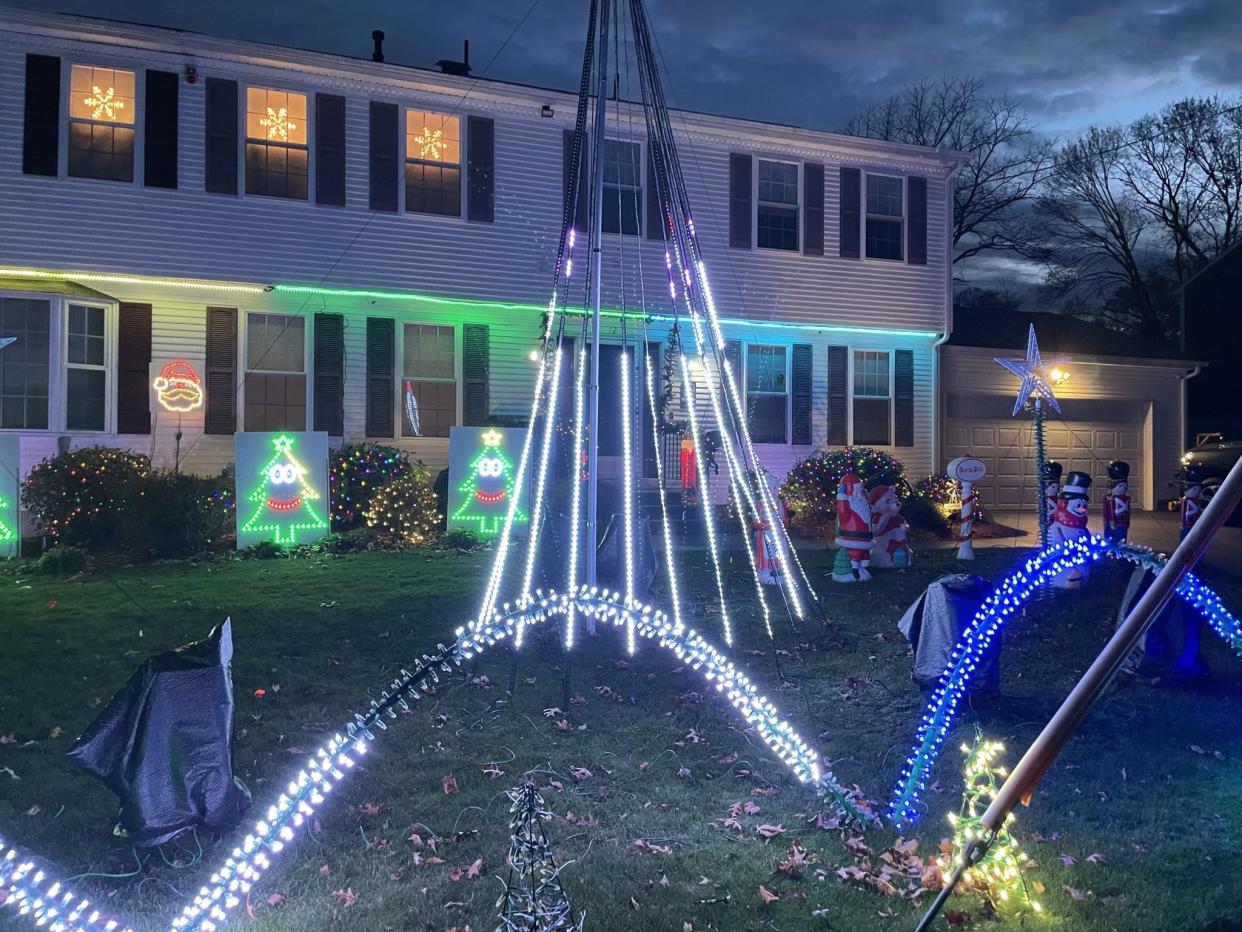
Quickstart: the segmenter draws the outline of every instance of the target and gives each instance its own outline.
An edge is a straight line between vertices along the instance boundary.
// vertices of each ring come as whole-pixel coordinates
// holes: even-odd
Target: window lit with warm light
[[[306,200],[308,187],[308,107],[306,94],[288,91],[250,86],[247,90],[246,125],[246,193]]]
[[[135,72],[126,70],[75,64],[71,68],[69,93],[68,174],[75,177],[85,177],[128,182],[133,180],[135,104]]]
[[[456,116],[411,109],[406,111],[406,162],[405,175],[407,211],[459,216],[461,211],[461,148],[460,119]]]

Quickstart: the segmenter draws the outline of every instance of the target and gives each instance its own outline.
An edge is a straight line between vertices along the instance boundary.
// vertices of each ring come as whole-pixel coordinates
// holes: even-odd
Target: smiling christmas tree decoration
[[[1087,524],[1089,500],[1089,490],[1092,480],[1090,476],[1078,471],[1070,471],[1059,495],[1050,535],[1050,544],[1057,545],[1091,536]],[[1089,568],[1085,562],[1080,566],[1072,566],[1057,574],[1051,581],[1054,586],[1065,589],[1079,589],[1085,584],[1089,576]]]
[[[1105,497],[1103,510],[1104,520],[1104,536],[1111,541],[1118,543],[1124,542],[1127,538],[1130,522],[1130,498],[1128,494],[1128,481],[1130,466],[1126,461],[1115,460],[1109,463],[1107,468],[1110,486],[1110,490]]]
[[[468,527],[482,537],[496,536],[507,518],[515,490],[514,464],[504,449],[505,433],[496,428],[487,428],[478,435],[479,448],[465,469],[466,476],[457,486],[459,502],[450,512],[450,522],[455,525]],[[526,522],[527,516],[519,504],[514,513],[514,522]],[[460,437],[461,428],[455,428],[452,440]]]
[[[238,529],[238,547],[264,539],[286,546],[313,541],[327,532],[329,524],[317,505],[323,494],[310,482],[310,472],[297,456],[295,435],[280,434],[269,438],[274,452],[261,470],[258,483],[246,497],[253,507],[252,513]]]

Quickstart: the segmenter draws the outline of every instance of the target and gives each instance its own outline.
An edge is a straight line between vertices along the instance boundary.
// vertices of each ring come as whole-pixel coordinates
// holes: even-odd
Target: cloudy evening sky
[[[973,73],[992,89],[1018,96],[1040,128],[1061,140],[1094,122],[1125,121],[1185,95],[1242,92],[1242,0],[887,0],[848,4],[803,0],[650,0],[651,16],[669,65],[673,103],[693,109],[835,130],[862,105],[879,100],[910,81],[947,74]],[[385,29],[389,61],[425,66],[460,55],[461,39],[469,37],[477,75],[531,6],[531,0],[465,0],[401,3],[366,0],[213,0],[209,3],[172,3],[167,0],[18,0],[19,6],[184,28],[206,33],[360,56],[370,55],[370,30]],[[587,6],[586,0],[541,0],[488,72],[488,76],[568,89],[575,87]]]

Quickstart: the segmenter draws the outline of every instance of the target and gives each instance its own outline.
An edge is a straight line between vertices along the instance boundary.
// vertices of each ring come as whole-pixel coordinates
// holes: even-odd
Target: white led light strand
[[[669,588],[669,595],[673,614],[675,631],[680,634],[684,629],[681,614],[681,609],[672,533],[664,490],[664,467],[660,444],[660,419],[655,400],[654,378],[649,360],[651,356],[645,356],[644,369],[647,399],[652,419],[652,441],[655,454],[657,486],[661,512],[663,537]]]
[[[88,899],[51,875],[34,860],[23,855],[0,836],[0,910],[8,908],[40,927],[57,932],[132,932],[130,927],[104,914]]]
[[[579,354],[579,362],[575,374],[575,404],[574,443],[571,470],[572,491],[571,496],[570,543],[568,586],[571,590],[576,588],[580,545],[581,499],[584,420],[584,387],[586,375],[586,351],[584,347]],[[575,635],[575,615],[571,610],[566,616],[564,635],[564,645],[567,650],[573,648]]]
[[[620,355],[622,445],[625,587],[625,597],[627,604],[634,600],[634,515],[631,428],[632,419],[630,382],[634,375],[627,364],[627,348],[623,345]],[[632,619],[627,622],[626,641],[627,653],[633,657],[636,647],[634,625]]]
[[[679,359],[687,410],[695,453],[695,463],[699,481],[699,498],[709,545],[710,556],[713,567],[719,600],[724,638],[727,645],[732,646],[732,627],[729,615],[715,529],[714,509],[708,484],[706,463],[702,453],[703,447],[698,426],[694,395],[684,352]]]

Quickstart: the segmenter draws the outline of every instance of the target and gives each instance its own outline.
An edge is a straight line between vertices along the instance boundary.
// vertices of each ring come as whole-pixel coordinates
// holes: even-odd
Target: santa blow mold
[[[908,543],[908,525],[901,513],[901,502],[895,491],[887,485],[881,484],[873,488],[869,495],[874,546],[871,552],[871,565],[878,568],[889,568],[904,569],[911,564],[912,556]]]
[[[833,567],[833,580],[841,583],[867,581],[872,578],[868,570],[870,553],[874,545],[871,524],[871,506],[861,480],[851,471],[847,471],[839,484],[836,501],[837,525],[836,543],[839,548]]]
[[[1066,478],[1059,495],[1049,534],[1050,544],[1056,545],[1088,536],[1087,522],[1089,499],[1089,490],[1092,480],[1088,474],[1072,470]],[[1052,584],[1058,588],[1077,589],[1084,585],[1089,575],[1088,564],[1084,563],[1066,569],[1052,579]]]
[[[1130,524],[1130,498],[1128,494],[1128,478],[1131,466],[1125,461],[1116,460],[1109,463],[1107,467],[1110,489],[1103,502],[1104,536],[1115,543],[1120,543],[1126,540]]]

